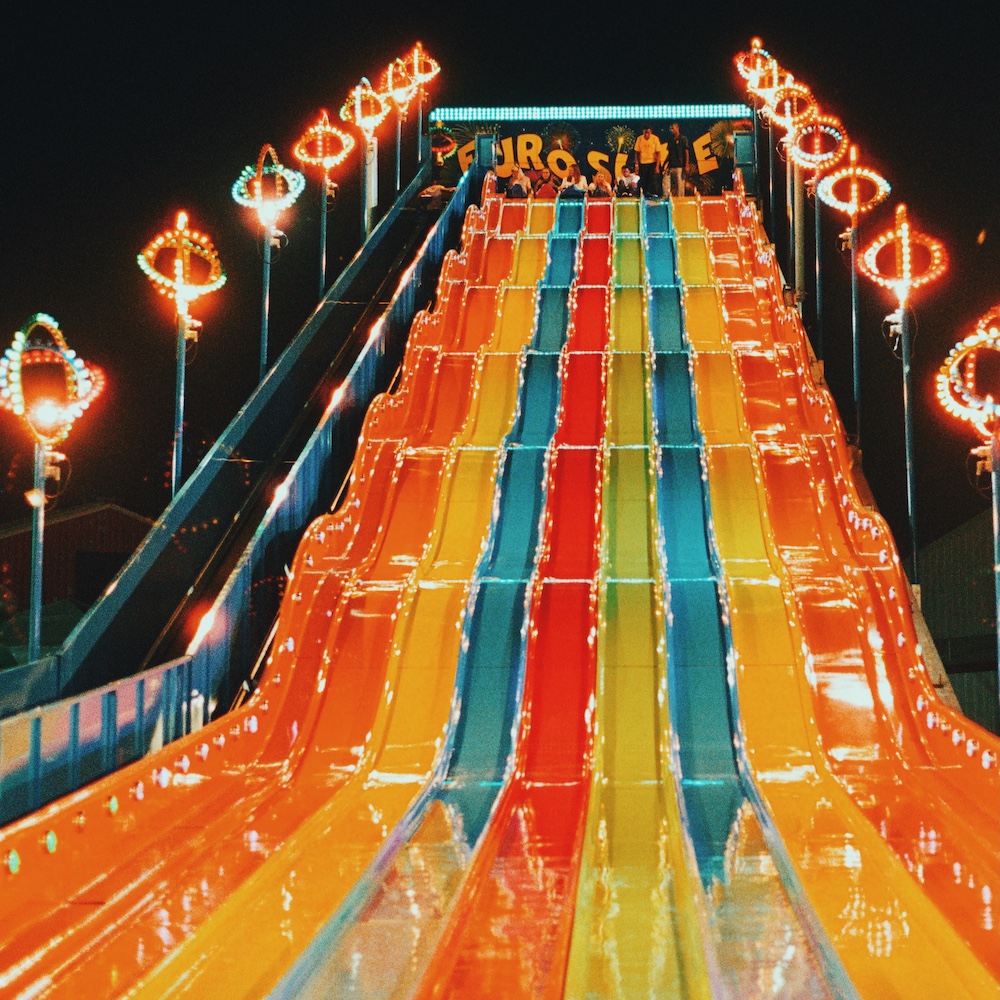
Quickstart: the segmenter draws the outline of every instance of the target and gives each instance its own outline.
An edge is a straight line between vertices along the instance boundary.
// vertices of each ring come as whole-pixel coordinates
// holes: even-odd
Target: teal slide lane
[[[650,350],[653,355],[652,392],[660,550],[668,604],[668,694],[681,810],[711,910],[716,965],[729,997],[753,995],[762,981],[782,982],[789,995],[854,998],[854,990],[802,892],[780,840],[733,744],[739,733],[738,704],[727,671],[733,643],[728,630],[721,573],[712,543],[703,440],[697,424],[690,345],[683,327],[683,291],[678,278],[676,244],[668,202],[645,203],[644,228]]]

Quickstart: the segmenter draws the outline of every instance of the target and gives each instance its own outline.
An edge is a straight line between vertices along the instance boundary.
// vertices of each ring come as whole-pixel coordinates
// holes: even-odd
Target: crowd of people
[[[673,122],[664,141],[647,126],[634,142],[632,167],[626,162],[616,180],[607,169],[598,169],[589,183],[576,163],[571,164],[565,177],[559,178],[549,167],[527,172],[516,162],[506,182],[507,198],[596,197],[638,197],[657,198],[671,194],[676,197],[685,195],[686,178],[691,168],[691,149],[689,141],[680,131],[679,123]]]

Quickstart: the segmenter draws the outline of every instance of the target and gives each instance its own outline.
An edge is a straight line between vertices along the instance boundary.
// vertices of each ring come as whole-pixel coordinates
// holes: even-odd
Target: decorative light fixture
[[[417,85],[418,113],[418,162],[422,161],[423,104],[426,85],[440,74],[440,65],[422,48],[422,43],[418,41],[407,58],[408,63],[412,68],[410,73]]]
[[[381,84],[381,91],[388,96],[396,110],[396,148],[395,171],[395,196],[399,193],[401,186],[401,142],[402,122],[406,117],[410,105],[417,93],[419,85],[406,62],[398,58],[389,64],[383,73]]]
[[[367,241],[371,228],[371,211],[378,202],[377,187],[377,143],[374,136],[375,130],[388,115],[391,105],[386,96],[377,92],[372,88],[368,79],[363,77],[360,82],[350,93],[340,112],[341,119],[352,124],[361,131],[364,138],[364,153],[361,166],[361,210],[362,214],[361,237],[362,243]]]
[[[188,341],[196,342],[201,324],[190,316],[189,305],[198,298],[217,290],[225,284],[226,276],[211,239],[206,235],[190,228],[188,214],[182,211],[177,214],[175,228],[163,232],[153,239],[137,257],[138,265],[160,293],[175,301],[177,326],[174,436],[171,469],[171,499],[177,494],[182,476],[183,448],[183,421],[186,350]],[[172,253],[172,261],[161,265],[162,256]],[[194,260],[200,263],[197,267],[191,266]]]
[[[12,345],[0,359],[0,405],[22,418],[35,439],[33,487],[25,496],[32,509],[32,561],[29,606],[28,662],[39,659],[41,646],[41,617],[45,492],[46,480],[59,478],[58,461],[64,458],[53,449],[68,436],[73,424],[103,391],[104,375],[100,368],[86,363],[69,349],[56,321],[47,314],[40,313],[32,316],[14,336]],[[35,378],[43,366],[59,371],[58,386],[49,378]]]
[[[321,300],[326,290],[327,214],[331,201],[336,197],[337,185],[330,176],[330,172],[344,161],[356,145],[354,137],[330,124],[327,110],[322,108],[318,121],[307,129],[293,147],[293,155],[301,164],[319,168],[323,171],[320,190],[320,260],[319,296]]]
[[[260,356],[259,378],[262,382],[267,369],[269,296],[271,257],[272,246],[281,246],[284,235],[275,227],[280,214],[295,202],[306,186],[304,175],[281,164],[273,147],[268,143],[261,148],[256,165],[246,166],[232,187],[232,196],[238,204],[255,210],[264,229]]]
[[[937,377],[938,399],[948,412],[971,423],[987,442],[985,446],[973,449],[973,455],[988,467],[991,475],[994,585],[998,656],[1000,657],[1000,405],[991,393],[983,393],[976,384],[978,354],[985,350],[1000,351],[1000,305],[994,307],[977,321],[973,332],[953,348],[941,368]],[[1000,675],[1000,661],[998,657],[998,677]]]
[[[816,189],[822,174],[837,165],[847,154],[850,143],[849,138],[839,119],[834,116],[821,114],[817,106],[815,115],[798,127],[787,137],[785,146],[788,157],[801,169],[811,169],[813,173],[812,183],[814,199],[814,242],[816,325],[816,352],[820,358],[824,358],[824,339],[822,273],[822,253],[821,200]]]
[[[786,132],[793,132],[816,116],[817,106],[809,87],[792,79],[773,91],[762,109],[765,118]]]
[[[848,165],[824,177],[816,186],[816,196],[829,206],[847,215],[849,219],[849,229],[841,234],[842,241],[846,240],[851,256],[852,337],[853,392],[855,416],[854,434],[860,444],[861,428],[860,344],[858,297],[858,220],[860,215],[866,213],[885,200],[891,189],[888,181],[875,171],[859,165],[857,146],[852,144],[849,149]]]
[[[884,233],[869,245],[858,264],[860,272],[880,286],[891,290],[896,296],[899,306],[898,312],[886,317],[886,327],[898,330],[903,372],[903,389],[907,498],[912,550],[912,584],[919,585],[918,548],[914,467],[914,439],[911,378],[912,334],[908,304],[913,290],[941,278],[947,266],[947,257],[942,242],[916,231],[909,222],[905,204],[899,204],[896,210],[894,228]],[[882,250],[891,246],[894,251],[894,267],[891,272],[883,271],[878,259]],[[918,266],[913,258],[913,249],[918,246],[926,249],[928,258]]]

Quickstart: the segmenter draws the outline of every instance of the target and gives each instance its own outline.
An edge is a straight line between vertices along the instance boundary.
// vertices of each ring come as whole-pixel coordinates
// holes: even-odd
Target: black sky
[[[939,5],[932,17],[912,4],[858,3],[772,7],[743,3],[606,5],[601,13],[579,4],[353,5],[241,5],[91,5],[71,11],[49,3],[26,4],[5,31],[3,88],[5,147],[0,164],[4,237],[0,246],[0,334],[5,345],[31,313],[47,311],[57,318],[72,348],[105,368],[110,380],[104,398],[80,420],[66,447],[75,467],[63,506],[105,497],[154,515],[167,499],[159,484],[167,468],[173,406],[173,333],[168,304],[156,296],[135,264],[135,254],[183,208],[213,236],[230,282],[199,314],[205,325],[198,356],[188,368],[188,441],[215,438],[253,386],[256,367],[260,274],[255,228],[229,197],[229,186],[266,141],[288,162],[292,144],[323,105],[334,113],[362,74],[372,77],[419,38],[443,66],[431,100],[442,105],[476,104],[732,102],[744,98],[731,58],[757,33],[774,56],[811,87],[824,110],[839,115],[865,158],[893,183],[893,195],[862,235],[870,238],[888,224],[894,204],[905,200],[915,226],[944,240],[953,258],[949,277],[915,300],[921,330],[916,344],[918,488],[923,538],[929,540],[987,505],[966,479],[966,457],[975,437],[938,410],[932,376],[954,342],[1000,297],[1000,208],[996,166],[1000,159],[1000,15],[989,4]],[[905,550],[900,370],[877,333],[889,300],[872,286],[863,287],[865,466],[879,502]],[[315,215],[310,198],[282,221],[291,242],[275,268],[272,290],[272,355],[286,343],[314,305]],[[30,444],[13,417],[0,412],[0,522],[23,516]],[[844,407],[848,404],[847,266],[829,251],[828,376]],[[353,250],[357,212],[349,179],[331,221],[335,261]]]

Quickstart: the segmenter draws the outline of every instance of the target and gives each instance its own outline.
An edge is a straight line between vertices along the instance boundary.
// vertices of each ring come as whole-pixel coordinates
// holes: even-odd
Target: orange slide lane
[[[806,407],[806,369],[801,363],[791,369],[798,378],[778,379],[776,392],[749,391],[736,360],[744,351],[779,354],[772,330],[788,317],[767,278],[750,286],[769,312],[756,318],[722,306],[731,272],[721,279],[709,248],[706,220],[724,199],[689,202],[678,224],[681,274],[684,279],[687,328],[694,348],[699,417],[708,445],[708,470],[715,534],[730,603],[740,715],[753,773],[795,864],[808,896],[862,996],[910,997],[917,982],[927,995],[974,997],[998,995],[997,980],[964,941],[961,929],[946,918],[862,810],[863,795],[888,791],[854,784],[835,768],[837,737],[823,713],[838,689],[821,683],[832,660],[844,669],[871,670],[870,687],[889,686],[884,648],[898,636],[877,636],[858,622],[829,620],[836,634],[847,625],[836,646],[803,611],[796,585],[807,579],[819,583],[812,570],[833,573],[838,587],[823,604],[825,610],[847,608],[857,571],[822,552],[826,529],[821,518],[803,521],[802,491],[783,499],[775,479],[766,482],[761,455],[788,438]],[[814,465],[805,478],[820,483],[813,499],[829,509],[842,491]],[[726,217],[745,221],[745,206],[730,206],[726,199]],[[879,728],[879,739],[900,740],[891,727]],[[866,664],[851,664],[860,640]],[[873,755],[868,733],[857,743]],[[911,774],[896,773],[903,786],[912,782]],[[884,747],[887,761],[900,752]],[[759,250],[755,269],[767,254]]]
[[[240,902],[258,882],[276,886],[281,919],[252,928],[268,936],[268,945],[251,953],[263,963],[262,979],[250,975],[246,953],[235,981],[256,994],[308,940],[309,930],[330,911],[330,885],[317,878],[297,890],[295,870],[305,873],[316,826],[338,822],[344,835],[366,816],[362,850],[354,851],[354,871],[364,869],[364,850],[385,838],[391,815],[405,808],[433,763],[450,701],[455,657],[427,660],[428,628],[436,629],[442,650],[455,643],[468,585],[455,577],[488,524],[496,452],[456,447],[464,434],[482,434],[475,414],[489,392],[482,388],[482,371],[492,359],[481,352],[458,358],[414,344],[414,366],[426,374],[403,380],[412,405],[383,396],[368,416],[348,495],[338,512],[314,523],[297,554],[272,659],[260,688],[247,705],[146,759],[9,828],[0,835],[0,851],[9,871],[0,909],[8,913],[0,949],[0,991],[91,996],[117,994],[146,977],[168,955],[176,959],[143,985],[153,993],[199,988],[226,963],[214,963],[212,946],[191,948],[191,934],[220,920],[220,906],[241,922]],[[407,420],[397,427],[380,411],[406,407],[423,416],[422,396],[435,410],[435,422]],[[406,642],[416,619],[426,629],[417,645]],[[477,326],[485,344],[494,336],[492,322]],[[346,862],[331,882],[352,882]],[[485,244],[483,266],[496,256]],[[512,262],[505,245],[498,257]],[[254,936],[242,925],[238,938]]]

